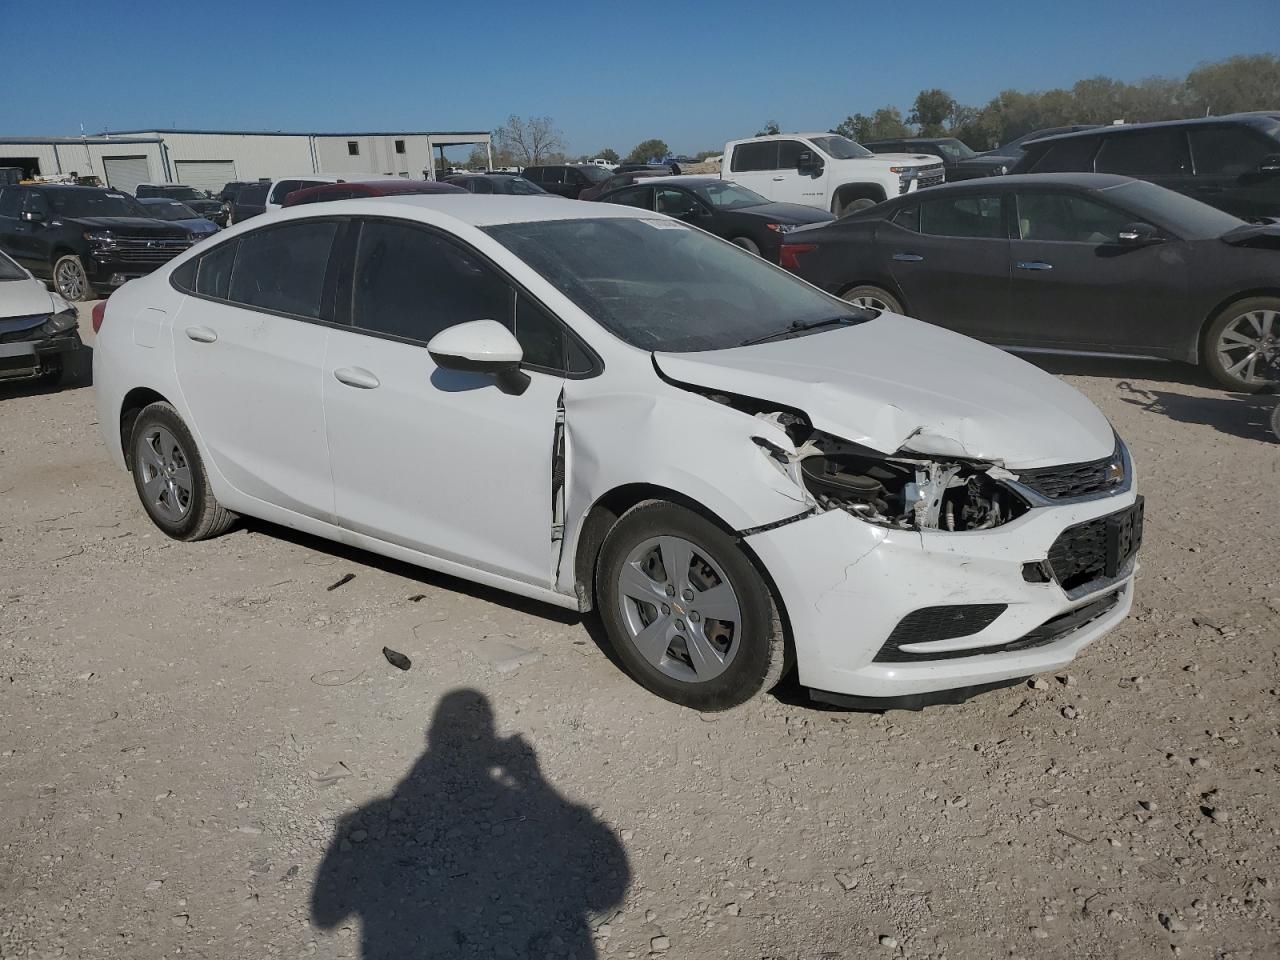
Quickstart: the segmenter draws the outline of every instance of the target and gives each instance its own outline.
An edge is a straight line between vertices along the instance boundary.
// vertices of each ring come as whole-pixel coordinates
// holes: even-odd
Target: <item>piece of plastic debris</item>
[[[410,669],[411,665],[411,661],[409,657],[388,647],[383,646],[382,652],[389,663],[401,670],[406,671]]]
[[[332,584],[326,589],[329,591],[333,591],[351,581],[355,578],[355,574],[351,573],[348,573]]]
[[[426,594],[416,594],[408,597],[408,601],[416,603],[425,599]]]

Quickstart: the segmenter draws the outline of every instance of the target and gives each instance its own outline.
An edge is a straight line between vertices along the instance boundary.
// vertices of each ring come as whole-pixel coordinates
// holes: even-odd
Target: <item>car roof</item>
[[[182,204],[182,201],[164,197],[149,197],[147,198],[136,198],[138,202],[143,204],[158,205],[163,203]]]
[[[426,194],[363,198],[339,201],[345,211],[355,212],[364,209],[416,219],[413,215],[416,211],[438,211],[462,223],[477,227],[516,223],[567,220],[608,219],[654,219],[654,212],[612,204],[602,204],[586,201],[571,201],[555,195],[516,196],[499,194]],[[285,209],[314,216],[318,205],[302,205]]]
[[[1248,124],[1252,121],[1271,119],[1280,119],[1280,113],[1259,112],[1223,115],[1128,124],[1101,125],[1086,129],[1039,138],[1025,143],[1025,147],[1060,141],[1093,137],[1123,135],[1128,133],[1155,129],[1191,127],[1229,123],[1241,123]]]
[[[692,185],[703,183],[713,183],[730,182],[712,174],[688,174],[686,175],[673,175],[661,178],[662,183],[664,186],[669,183]]]
[[[801,132],[781,133],[773,135],[764,135],[753,137],[746,137],[734,142],[764,141],[786,139],[792,139],[797,137],[810,138],[818,138],[834,136],[844,136],[841,134],[835,134],[828,131],[824,132]]]
[[[888,200],[894,210],[911,202],[955,194],[974,193],[989,193],[995,190],[1005,192],[1023,187],[1052,188],[1063,188],[1095,191],[1104,190],[1135,182],[1135,178],[1114,174],[1070,172],[1064,173],[1016,174],[990,178],[979,178],[942,184]],[[873,212],[881,208],[883,203],[851,216],[858,217],[865,213],[875,219]]]

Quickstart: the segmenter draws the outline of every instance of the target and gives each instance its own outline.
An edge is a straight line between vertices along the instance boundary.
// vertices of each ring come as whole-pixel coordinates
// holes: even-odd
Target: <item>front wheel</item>
[[[144,508],[154,523],[167,535],[177,540],[194,541],[214,537],[226,531],[236,519],[235,515],[221,506],[213,494],[201,457],[190,432],[174,408],[166,402],[155,402],[144,408],[135,420],[130,441],[130,461],[137,492]]]
[[[838,217],[844,217],[862,210],[868,209],[875,205],[875,201],[866,197],[862,197],[852,199],[842,202],[836,215]]]
[[[861,285],[850,288],[841,294],[841,298],[855,306],[877,313],[886,312],[902,314],[903,308],[900,302],[893,295],[881,288],[871,285]]]
[[[733,243],[745,250],[758,256],[760,255],[760,248],[754,241],[746,237],[737,237],[732,240]]]
[[[1230,390],[1250,393],[1257,392],[1267,384],[1270,370],[1280,361],[1280,297],[1255,297],[1242,300],[1220,312],[1206,328],[1203,346],[1203,362],[1210,375],[1221,385]]]
[[[617,522],[605,539],[597,571],[596,588],[600,612],[612,649],[631,675],[646,688],[670,701],[701,711],[724,710],[739,705],[773,687],[783,673],[785,644],[780,618],[770,589],[738,543],[715,524],[688,509],[666,502],[649,502],[632,509]]]
[[[56,260],[52,270],[55,289],[66,301],[75,302],[93,299],[93,292],[81,259],[75,255],[65,255]]]

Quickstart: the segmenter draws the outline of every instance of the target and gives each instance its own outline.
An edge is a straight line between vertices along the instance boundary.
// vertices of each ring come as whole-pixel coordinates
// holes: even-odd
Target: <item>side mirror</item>
[[[1260,162],[1257,169],[1258,173],[1265,175],[1275,175],[1280,174],[1280,154],[1273,154],[1263,158]]]
[[[823,165],[820,159],[815,156],[811,151],[803,151],[798,155],[796,168],[798,173],[805,174],[815,174],[821,171]]]
[[[1156,242],[1160,240],[1159,233],[1156,227],[1151,224],[1142,222],[1136,222],[1127,225],[1119,231],[1117,239],[1123,245],[1138,245]]]
[[[428,342],[427,349],[434,362],[442,369],[493,375],[503,393],[522,394],[531,380],[520,368],[523,357],[522,348],[512,333],[500,323],[489,318],[458,324],[441,331]]]
[[[45,216],[43,212],[39,211],[25,211],[20,214],[21,221],[32,223],[45,222]]]

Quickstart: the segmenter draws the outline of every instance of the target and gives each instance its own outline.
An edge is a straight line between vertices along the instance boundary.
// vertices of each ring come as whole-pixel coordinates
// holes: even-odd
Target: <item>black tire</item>
[[[1276,406],[1273,408],[1270,419],[1270,425],[1273,433],[1279,441],[1280,439],[1280,401],[1278,401]]]
[[[95,299],[96,295],[89,280],[80,256],[69,254],[56,259],[52,267],[52,283],[57,293],[69,302],[81,302]]]
[[[760,248],[754,241],[746,237],[738,237],[731,240],[734,244],[758,256],[760,255]]]
[[[1256,365],[1254,378],[1247,379],[1229,371],[1218,351],[1219,342],[1225,331],[1247,315],[1262,311],[1280,313],[1280,297],[1253,297],[1238,301],[1218,313],[1206,326],[1201,346],[1202,366],[1219,385],[1234,392],[1255,393],[1267,386],[1270,381],[1266,363],[1260,357]],[[1273,317],[1269,348],[1274,356],[1280,356],[1280,319]],[[1236,348],[1235,357],[1247,354],[1247,348]],[[1234,356],[1229,351],[1228,357]]]
[[[636,681],[662,698],[702,712],[729,710],[775,687],[786,667],[786,644],[781,619],[771,590],[737,541],[710,521],[684,507],[662,501],[650,501],[625,513],[608,533],[602,547],[596,573],[597,605],[613,652]],[[688,542],[696,553],[712,560],[725,574],[741,612],[741,633],[734,637],[731,656],[720,674],[704,681],[675,679],[647,660],[632,639],[624,618],[624,598],[618,582],[630,553],[656,537],[676,537]]]
[[[862,306],[867,309],[880,309],[899,314],[903,314],[903,306],[896,296],[884,289],[874,285],[857,285],[846,290],[841,294],[841,298],[856,305]],[[884,305],[880,308],[871,303],[858,303],[859,300],[866,301],[874,301]]]
[[[225,532],[236,521],[236,515],[222,507],[214,496],[197,446],[190,432],[175,409],[167,402],[155,402],[144,408],[134,422],[129,442],[129,461],[138,494],[144,509],[158,528],[171,538],[184,541],[196,541],[215,537]],[[165,458],[180,463],[189,471],[189,486],[186,490],[186,499],[176,501],[178,509],[168,508],[147,493],[146,484],[160,475],[141,448],[164,430],[176,444],[175,456]]]
[[[836,213],[836,217],[844,217],[856,212],[863,210],[868,209],[877,203],[874,199],[867,197],[856,197],[840,202],[838,211]]]

